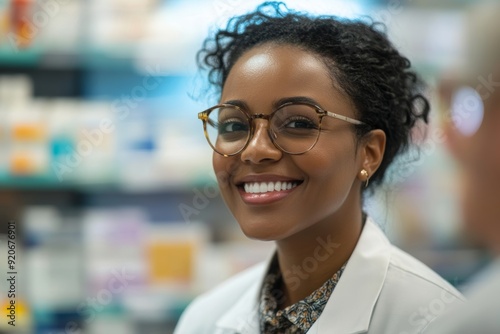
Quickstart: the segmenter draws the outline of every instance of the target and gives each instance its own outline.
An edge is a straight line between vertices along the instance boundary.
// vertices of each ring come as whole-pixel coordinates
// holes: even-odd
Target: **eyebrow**
[[[292,97],[285,97],[274,101],[272,105],[274,110],[286,103],[307,103],[317,105],[319,106],[318,102],[315,100],[309,97],[303,96],[294,96]],[[229,100],[222,103],[225,104],[229,104],[237,106],[245,110],[249,111],[250,109],[245,101],[241,100]]]

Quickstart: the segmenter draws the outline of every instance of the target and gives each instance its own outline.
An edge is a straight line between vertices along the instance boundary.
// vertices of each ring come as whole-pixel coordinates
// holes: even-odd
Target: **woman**
[[[462,301],[462,297],[454,288],[420,262],[392,246],[372,220],[362,212],[362,193],[380,184],[393,158],[408,148],[411,128],[420,120],[426,121],[429,109],[427,100],[419,94],[419,83],[415,74],[409,70],[409,61],[398,53],[383,34],[372,25],[325,16],[315,17],[289,11],[281,3],[264,3],[255,12],[232,19],[226,28],[217,32],[214,38],[206,41],[198,56],[202,64],[210,70],[210,81],[221,89],[220,104],[199,114],[209,143],[214,150],[213,163],[223,198],[248,238],[276,241],[276,252],[269,261],[243,272],[193,302],[181,318],[175,333],[417,333],[442,313],[429,311],[437,300],[446,306]]]

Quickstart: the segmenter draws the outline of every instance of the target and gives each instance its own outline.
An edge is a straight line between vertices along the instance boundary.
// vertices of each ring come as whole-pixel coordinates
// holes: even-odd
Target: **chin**
[[[251,224],[240,224],[240,228],[246,237],[253,240],[266,241],[274,241],[279,240],[285,238],[282,232],[274,230],[268,226],[264,226],[258,223],[258,225],[250,223]]]
[[[253,240],[266,241],[274,241],[278,239],[277,237],[268,231],[263,231],[265,230],[259,229],[246,228],[241,227],[242,232],[243,232],[246,237]]]

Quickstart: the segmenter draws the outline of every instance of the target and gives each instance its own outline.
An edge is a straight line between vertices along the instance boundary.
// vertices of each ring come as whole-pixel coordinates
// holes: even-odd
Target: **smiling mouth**
[[[250,182],[239,185],[240,188],[244,190],[245,193],[260,194],[271,192],[276,192],[287,191],[292,189],[296,187],[302,183],[302,181],[278,181],[274,182]]]

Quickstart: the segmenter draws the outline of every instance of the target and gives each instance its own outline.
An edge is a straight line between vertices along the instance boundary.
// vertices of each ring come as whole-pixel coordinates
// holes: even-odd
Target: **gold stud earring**
[[[365,181],[366,182],[365,184],[365,188],[367,188],[369,184],[369,180],[370,178],[368,172],[364,169],[363,168],[360,172],[360,173],[362,177]]]

